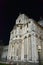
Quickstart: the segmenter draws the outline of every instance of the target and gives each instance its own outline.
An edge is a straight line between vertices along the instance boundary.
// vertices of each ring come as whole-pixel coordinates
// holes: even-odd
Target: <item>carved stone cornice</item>
[[[22,41],[22,39],[17,39],[12,41],[14,42],[12,43],[21,43]]]

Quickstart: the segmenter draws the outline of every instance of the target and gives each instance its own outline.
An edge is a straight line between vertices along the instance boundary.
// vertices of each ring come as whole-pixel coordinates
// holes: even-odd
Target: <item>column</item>
[[[29,34],[27,41],[27,52],[28,50],[27,56],[27,60],[30,61],[32,60],[32,54],[31,43],[31,35]]]
[[[18,60],[21,60],[21,43],[17,43],[19,44],[18,49]]]
[[[8,54],[7,59],[11,59],[12,48],[12,44],[10,42],[8,49]]]
[[[27,60],[27,37],[25,35],[24,42],[24,60]]]
[[[22,40],[21,51],[21,60],[24,60],[24,39]]]
[[[17,43],[15,43],[15,60],[17,60]]]
[[[36,58],[38,62],[38,43],[39,39],[38,41],[38,35],[36,35],[36,48],[37,53],[36,56],[37,54]]]
[[[32,34],[31,38],[32,50],[32,61],[35,62],[37,61],[37,50],[36,43],[36,39],[35,34]]]

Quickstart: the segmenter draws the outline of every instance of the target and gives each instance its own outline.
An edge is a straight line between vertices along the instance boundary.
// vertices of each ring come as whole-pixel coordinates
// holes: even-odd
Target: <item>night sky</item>
[[[6,45],[8,44],[10,35],[10,32],[15,24],[15,21],[18,16],[20,13],[24,13],[28,16],[36,20],[37,22],[40,18],[41,16],[43,19],[43,0],[18,0],[20,1],[14,0],[15,1],[11,0],[12,1],[8,0],[0,0],[0,40],[3,40],[3,44]],[[0,42],[0,44],[1,44],[1,43]]]

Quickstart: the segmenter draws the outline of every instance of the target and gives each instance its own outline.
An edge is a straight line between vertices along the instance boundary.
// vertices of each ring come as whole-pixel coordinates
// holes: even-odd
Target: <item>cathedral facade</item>
[[[36,22],[32,19],[27,17],[25,14],[20,14],[16,20],[16,24],[15,25],[10,33],[10,38],[9,43],[8,52],[7,59],[9,60],[18,61],[22,61],[26,62],[24,61],[32,62],[36,62],[37,64],[38,60],[38,47],[42,48],[40,47],[42,47],[43,39],[43,29],[42,31],[43,28]],[[43,53],[42,54],[43,56]]]

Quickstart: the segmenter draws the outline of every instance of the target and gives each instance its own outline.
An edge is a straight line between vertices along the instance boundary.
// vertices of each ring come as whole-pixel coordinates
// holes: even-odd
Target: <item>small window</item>
[[[41,37],[38,38],[41,39]]]
[[[20,36],[21,38],[21,35]]]
[[[28,22],[27,24],[27,29],[28,27]]]
[[[32,30],[33,32],[35,31],[33,30]]]
[[[16,37],[17,39],[17,36]]]
[[[30,20],[29,23],[31,23]]]
[[[13,57],[14,56],[11,56],[11,60]]]
[[[24,37],[27,38],[27,36]]]
[[[22,29],[22,26],[20,26],[20,29]]]
[[[29,34],[29,37],[31,37],[31,34]]]
[[[37,33],[35,36],[38,37]]]
[[[27,32],[28,34],[28,29]]]
[[[19,20],[19,24],[20,22],[22,20]]]

